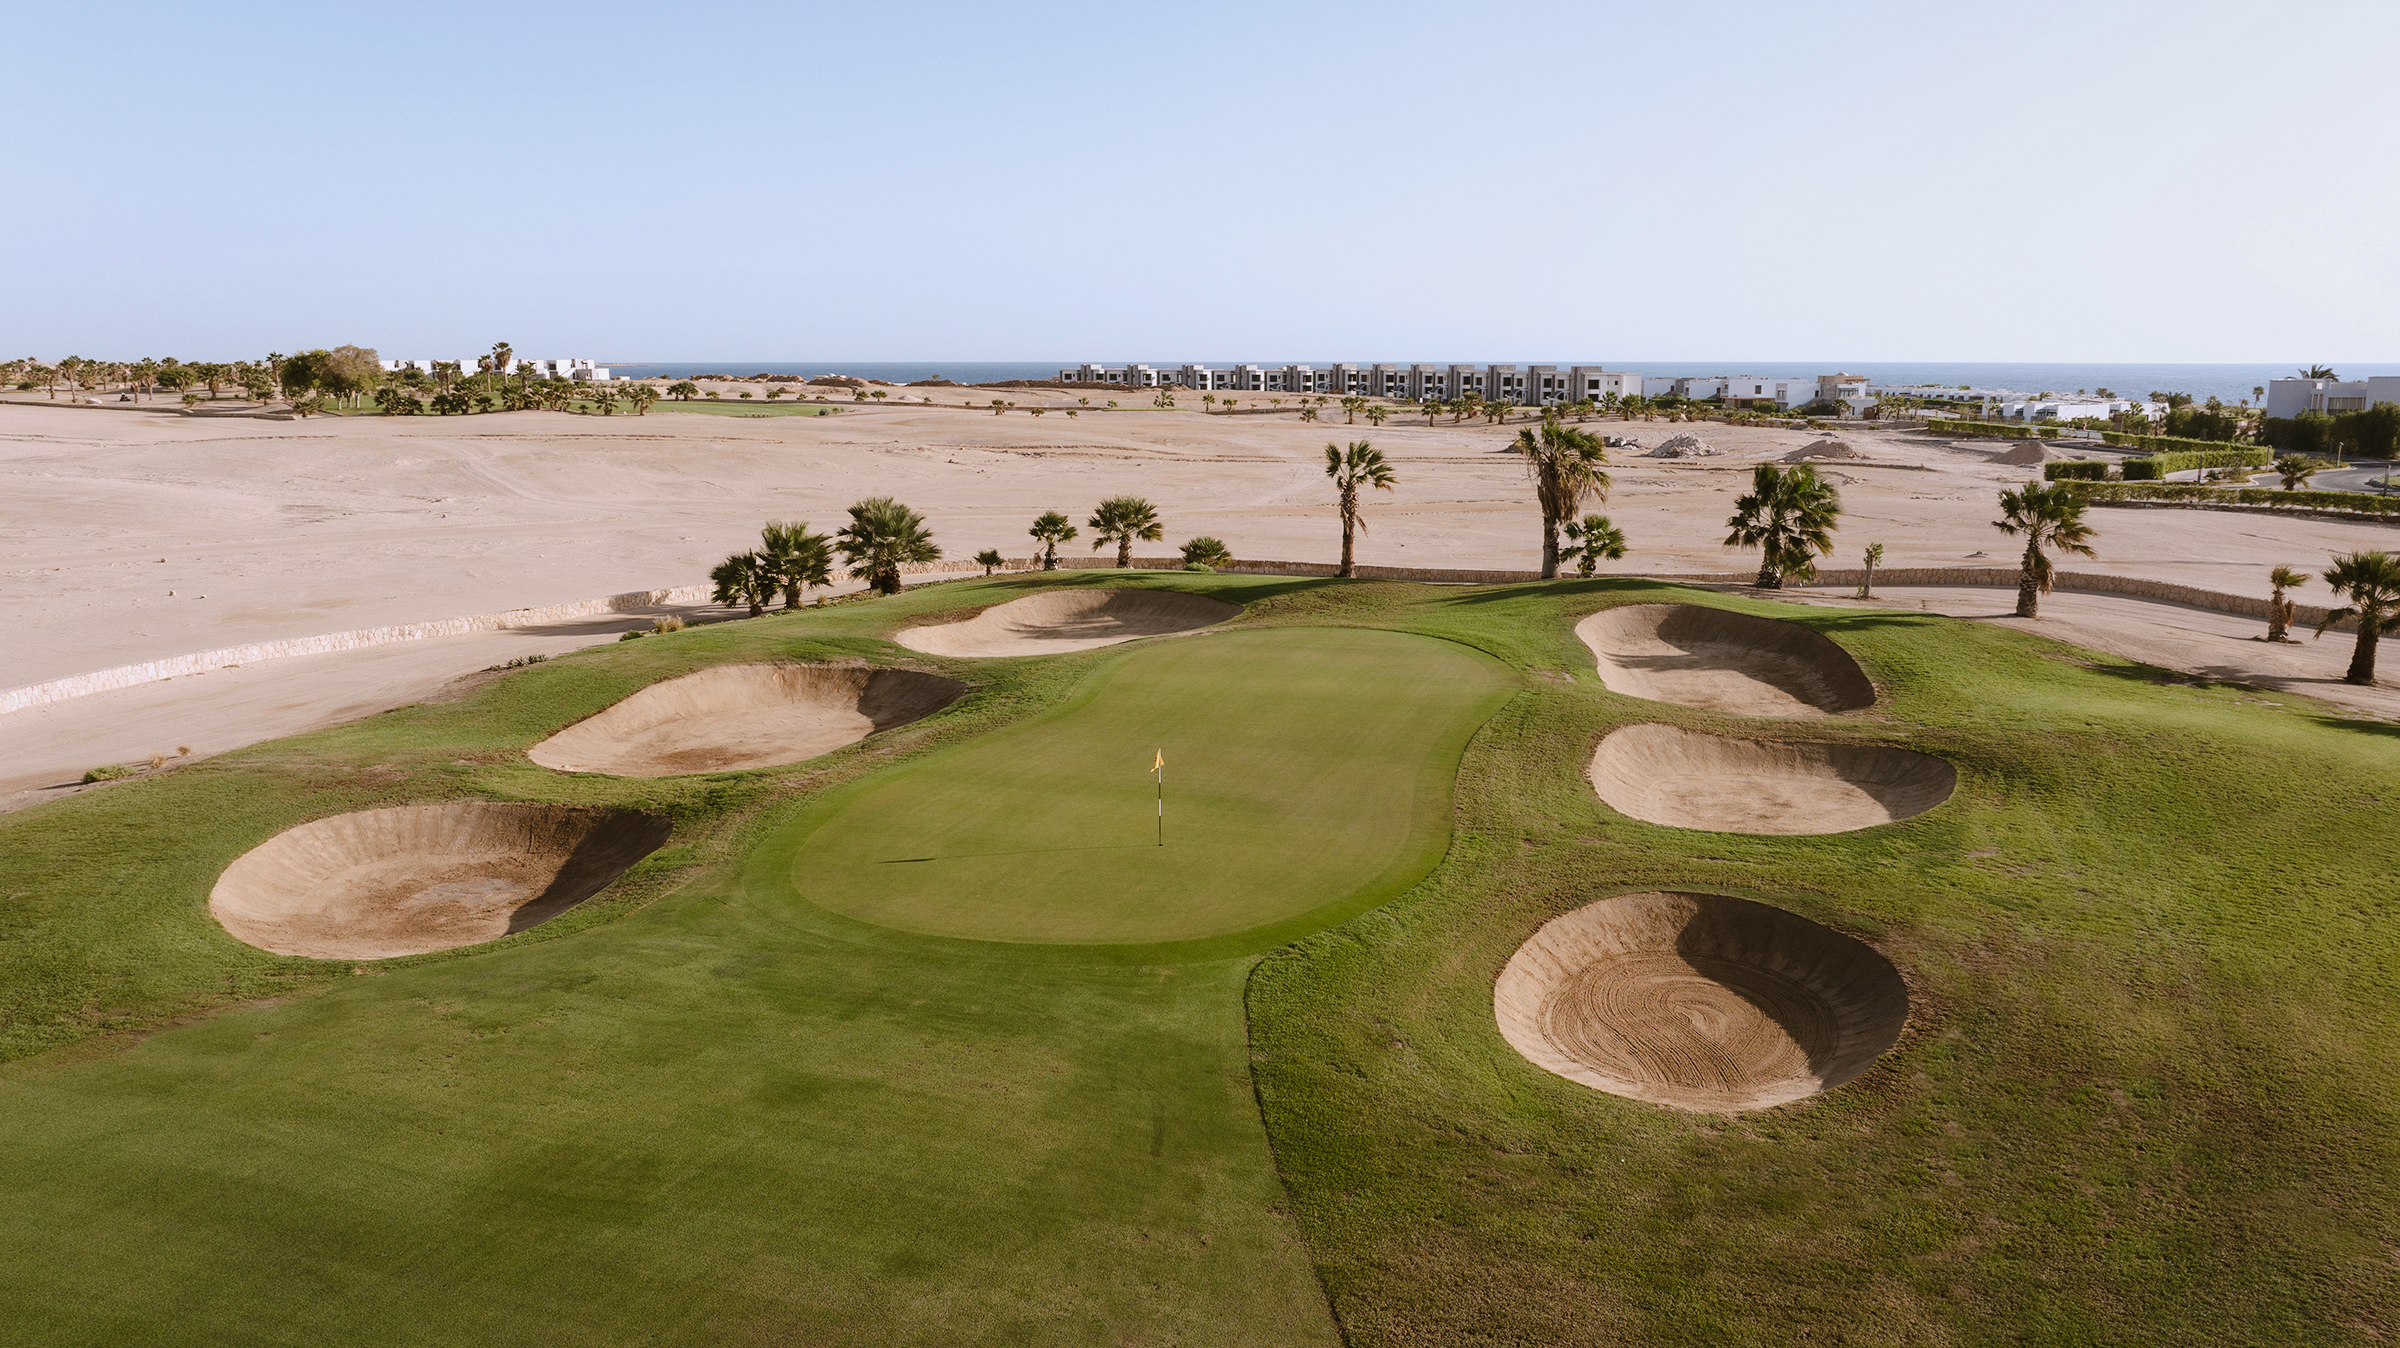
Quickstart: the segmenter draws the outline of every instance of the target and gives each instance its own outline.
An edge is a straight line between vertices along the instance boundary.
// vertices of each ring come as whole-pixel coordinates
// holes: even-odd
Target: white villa
[[[2374,376],[2364,380],[2346,381],[2330,379],[2286,378],[2268,381],[2265,415],[2274,418],[2293,418],[2306,410],[2330,414],[2364,410],[2378,402],[2389,401],[2400,403],[2400,376]]]

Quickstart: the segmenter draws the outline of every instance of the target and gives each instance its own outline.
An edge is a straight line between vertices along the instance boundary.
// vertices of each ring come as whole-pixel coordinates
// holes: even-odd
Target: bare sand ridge
[[[1535,1065],[1594,1089],[1696,1112],[1732,1113],[1786,1103],[1842,1084],[1861,1074],[1896,1042],[1910,1012],[1905,984],[1889,962],[1864,943],[1772,906],[1712,894],[1651,892],[1612,897],[1579,908],[1545,924],[1508,962],[1495,985],[1495,1015],[1504,1038]]]
[[[1956,769],[1941,759],[1892,746],[1765,741],[1708,735],[1656,723],[1623,726],[1602,739],[1588,772],[1600,799],[1624,815],[1656,824],[1713,831],[1764,834],[1818,834],[1848,831],[1913,817],[1946,801],[1956,788]]]
[[[386,958],[475,944],[538,925],[599,892],[665,841],[672,827],[665,818],[633,811],[477,801],[464,801],[342,814],[289,829],[248,852],[224,870],[210,896],[210,913],[238,940],[276,953],[326,959]]]
[[[1630,696],[1746,715],[1801,718],[1866,708],[1874,703],[1874,688],[1854,659],[1834,641],[1799,624],[1700,605],[1640,604],[1602,610],[1581,621],[1575,631],[1596,656],[1600,680],[1610,690]]]
[[[995,657],[1051,654],[1098,648],[1144,637],[1188,631],[1226,621],[1241,612],[1240,606],[1196,595],[1140,589],[1079,589],[1048,592],[994,606],[963,622],[902,630],[893,639],[900,644],[930,654],[958,657]]]
[[[859,666],[756,664],[707,669],[653,685],[533,746],[528,755],[535,763],[562,771],[645,777],[763,768],[798,762],[935,713],[964,694],[965,684],[920,671]]]

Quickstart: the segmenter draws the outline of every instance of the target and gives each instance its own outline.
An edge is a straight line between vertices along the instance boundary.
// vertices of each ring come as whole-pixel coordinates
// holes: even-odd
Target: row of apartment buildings
[[[1429,364],[1336,364],[1325,367],[1236,365],[1224,369],[1190,364],[1170,369],[1137,364],[1117,367],[1089,364],[1059,371],[1060,381],[1123,388],[1176,388],[1215,393],[1361,395],[1413,401],[1476,397],[1532,407],[1609,397],[1676,396],[1700,399],[1721,398],[1729,405],[1788,409],[1821,400],[1863,407],[1869,400],[1865,376],[1840,374],[1803,378],[1744,376],[1646,376],[1594,366]]]
[[[589,359],[512,359],[501,373],[514,377],[529,373],[535,378],[552,378],[586,382],[606,382],[612,377],[608,367],[598,367]],[[479,363],[488,356],[474,356],[458,361],[416,360],[383,360],[378,362],[388,374],[411,368],[432,375],[437,365],[453,365],[465,374],[478,373]]]

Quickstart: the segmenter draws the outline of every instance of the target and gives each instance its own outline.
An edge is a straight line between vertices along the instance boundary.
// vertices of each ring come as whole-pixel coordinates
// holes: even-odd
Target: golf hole
[[[1581,907],[1546,924],[1511,957],[1495,984],[1495,1014],[1502,1036],[1530,1062],[1569,1080],[1620,1096],[1696,1112],[1733,1113],[1787,1103],[1852,1081],[1895,1044],[1909,1015],[1904,981],[1888,961],[1866,944],[1778,908],[1732,897],[1699,893],[1653,892],[1617,896]]]
[[[1594,653],[1601,682],[1612,691],[1634,697],[1744,715],[1807,718],[1866,708],[1876,701],[1872,684],[1849,653],[1824,635],[1796,623],[1699,605],[1637,604],[1602,610],[1580,621],[1575,632]]]
[[[1650,823],[1701,830],[1758,834],[1821,834],[1850,831],[1910,818],[1938,806],[1956,790],[1956,770],[1944,760],[1905,749],[1881,745],[1768,741],[1708,735],[1662,724],[1638,724],[1621,728],[1602,738],[1589,767],[1589,778],[1600,799],[1622,814]]]
[[[708,669],[653,685],[554,735],[527,751],[533,762],[558,770],[644,778],[773,767],[805,760],[940,711],[966,691],[959,681],[918,671],[841,665],[749,664]]]
[[[210,914],[239,941],[276,953],[326,959],[386,958],[472,945],[538,925],[601,891],[669,837],[669,820],[637,811],[466,801],[359,812],[323,819],[282,832],[240,857],[222,873],[210,896]]]

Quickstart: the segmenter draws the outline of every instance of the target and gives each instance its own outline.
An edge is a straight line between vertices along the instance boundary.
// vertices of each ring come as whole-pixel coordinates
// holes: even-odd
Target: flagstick
[[[1163,784],[1164,774],[1162,749],[1158,770],[1158,846],[1163,847]]]

